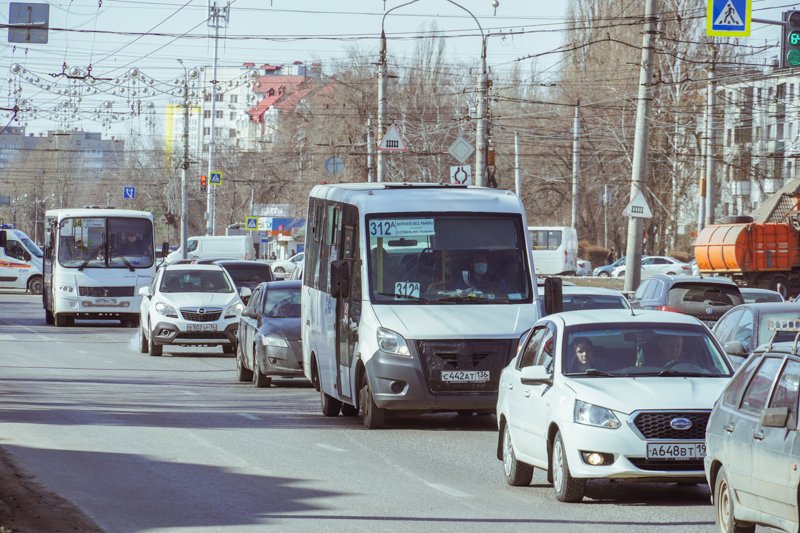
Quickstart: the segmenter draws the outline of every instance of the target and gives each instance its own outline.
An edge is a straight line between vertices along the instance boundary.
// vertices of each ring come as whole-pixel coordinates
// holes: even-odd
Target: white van
[[[322,412],[327,416],[362,414],[366,428],[380,428],[387,413],[402,411],[432,412],[447,411],[493,413],[496,405],[500,373],[516,351],[520,337],[540,316],[528,246],[524,208],[517,197],[508,191],[487,188],[415,183],[315,185],[309,198],[303,279],[301,321],[304,372],[321,394]]]
[[[255,250],[252,237],[248,235],[236,235],[232,236],[199,236],[189,237],[187,241],[187,258],[192,259],[216,258],[223,259],[255,259]],[[177,250],[169,254],[166,259],[167,265],[182,259],[182,251],[179,247]]]
[[[12,227],[4,226],[0,231],[0,288],[8,288],[25,289],[34,294],[41,294],[43,289],[43,252],[25,233]]]
[[[577,270],[578,239],[576,230],[571,227],[558,227],[532,226],[528,229],[531,242],[531,252],[537,275],[557,275],[562,274],[575,275]]]

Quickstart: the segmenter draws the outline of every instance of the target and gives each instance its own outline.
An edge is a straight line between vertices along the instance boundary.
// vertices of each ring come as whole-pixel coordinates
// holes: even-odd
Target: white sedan
[[[641,264],[641,280],[657,273],[671,275],[692,275],[692,269],[691,265],[667,256],[649,256],[642,259]],[[624,264],[612,270],[612,277],[625,277],[625,266]]]
[[[273,275],[276,279],[290,279],[291,275],[296,269],[300,265],[302,264],[304,257],[304,252],[300,252],[287,259],[274,260],[270,265]]]
[[[233,281],[228,273],[219,265],[177,264],[165,266],[159,269],[151,286],[142,287],[138,292],[143,296],[140,311],[139,345],[141,353],[148,353],[152,356],[161,356],[165,345],[182,346],[222,346],[224,353],[235,353],[239,316],[244,307],[242,298],[250,295],[250,289],[243,287],[237,292]]]
[[[693,317],[672,312],[613,310],[595,311],[573,311],[551,315],[539,320],[524,338],[515,357],[501,373],[497,409],[499,432],[497,456],[502,460],[507,483],[518,487],[530,484],[534,467],[546,470],[559,501],[581,502],[587,479],[600,478],[700,482],[704,481],[705,429],[711,409],[733,372],[720,346],[707,329]]]

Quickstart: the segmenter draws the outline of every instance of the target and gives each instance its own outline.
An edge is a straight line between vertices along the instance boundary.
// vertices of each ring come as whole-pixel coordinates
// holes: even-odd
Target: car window
[[[522,353],[517,364],[517,368],[521,369],[532,365],[539,347],[541,346],[541,343],[547,330],[546,326],[540,326],[533,331],[529,338],[529,340]]]
[[[730,407],[736,408],[739,404],[743,392],[753,374],[758,367],[759,358],[750,358],[741,367],[734,376],[724,391],[722,397],[722,402]]]
[[[669,306],[679,308],[686,303],[698,303],[716,306],[732,306],[739,305],[744,303],[740,293],[736,286],[714,284],[698,283],[676,283],[670,288],[669,295]]]
[[[250,298],[246,307],[247,309],[256,310],[260,308],[259,304],[260,302],[262,291],[260,287],[257,287],[253,292]]]
[[[270,318],[299,318],[301,311],[301,293],[299,288],[272,288],[267,290],[264,297],[263,310],[263,316]]]
[[[800,313],[795,312],[781,312],[765,314],[761,315],[758,325],[758,343],[761,344],[769,342],[776,329],[796,329],[798,324],[800,324]],[[797,331],[779,331],[775,337],[775,342],[794,341],[797,335]]]
[[[641,283],[635,292],[633,299],[636,300],[641,300],[646,292],[648,288],[651,284],[651,280],[646,280]]]
[[[753,311],[746,309],[735,329],[733,337],[733,341],[740,341],[747,349],[750,346],[753,333]]]
[[[653,260],[653,264],[657,264],[661,265],[665,264],[669,264],[670,262],[663,258],[657,258]]]
[[[733,332],[739,321],[743,312],[742,308],[731,312],[722,318],[714,327],[714,334],[718,341],[723,344],[729,341],[733,334]]]
[[[790,417],[794,419],[796,416],[798,405],[798,391],[800,387],[800,362],[789,360],[786,365],[778,380],[770,402],[769,407],[789,407]]]
[[[160,284],[160,291],[167,293],[207,292],[212,293],[229,293],[234,291],[229,279],[221,269],[219,270],[169,270],[165,271]]]
[[[545,333],[540,347],[537,353],[533,363],[534,366],[544,366],[548,372],[552,373],[555,353],[556,336],[555,336],[554,331],[548,328]]]
[[[606,295],[564,294],[563,299],[563,311],[582,310],[611,309],[627,309],[629,306],[624,296]]]
[[[744,412],[753,414],[757,414],[763,409],[766,404],[770,389],[782,361],[782,359],[771,357],[767,357],[763,361],[755,375],[745,391],[740,408]]]
[[[259,283],[273,281],[270,268],[267,264],[236,264],[232,263],[223,265],[233,280],[237,287],[245,286],[250,287],[257,285]]]
[[[652,280],[644,296],[645,300],[656,298],[660,291],[663,284],[660,280]]]

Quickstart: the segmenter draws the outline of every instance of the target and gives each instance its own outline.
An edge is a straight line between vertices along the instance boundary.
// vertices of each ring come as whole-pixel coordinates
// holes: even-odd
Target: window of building
[[[771,140],[772,138],[772,127],[771,125],[767,125],[766,128],[766,140]]]
[[[237,135],[237,130],[234,128],[230,128],[229,131],[229,137],[231,138],[235,138]]]
[[[238,95],[235,94],[231,94],[229,99],[230,103],[238,103]]]
[[[755,129],[754,141],[760,141],[761,139],[761,128],[762,127],[758,126]]]
[[[206,102],[210,102],[211,100],[211,98],[209,94],[205,94],[204,97],[204,101]]]
[[[216,127],[215,126],[214,131],[215,136],[220,136],[222,133],[222,128],[218,127]]]
[[[732,129],[728,128],[726,132],[726,146],[731,146],[732,134]]]
[[[206,119],[208,119],[211,117],[211,113],[210,110],[205,110],[203,113],[203,117]]]
[[[222,102],[224,97],[224,94],[222,93],[217,93],[216,96],[215,100],[218,102]]]
[[[210,133],[210,127],[204,127],[203,130],[203,135],[209,135]]]
[[[794,130],[793,126],[794,126],[793,122],[788,122],[786,125],[786,136],[789,140],[793,139]]]
[[[222,119],[223,117],[223,111],[219,110],[221,111],[215,111],[215,117],[219,119]]]
[[[236,112],[230,112],[229,117],[230,120],[232,121],[236,119]]]

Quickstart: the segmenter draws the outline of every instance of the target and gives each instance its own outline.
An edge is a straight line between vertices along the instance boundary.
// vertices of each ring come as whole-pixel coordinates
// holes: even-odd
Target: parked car
[[[784,302],[785,300],[779,292],[767,289],[759,288],[741,287],[740,291],[744,299],[744,303],[757,303],[780,302]]]
[[[581,259],[577,259],[576,264],[576,270],[575,274],[578,276],[592,276],[592,265],[590,261]]]
[[[793,350],[793,343],[778,343],[766,351],[756,353],[739,368],[712,411],[707,427],[705,467],[706,477],[712,493],[716,520],[722,532],[754,532],[756,524],[778,528],[784,531],[798,532],[798,481],[800,474],[796,466],[800,460],[800,432],[798,426],[798,390],[800,386],[800,358]]]
[[[673,258],[665,256],[649,256],[642,258],[641,265],[641,279],[645,279],[657,273],[671,275],[692,275],[692,269],[690,265]],[[612,277],[625,277],[625,264],[615,268],[612,272]]]
[[[737,284],[726,277],[714,277],[673,276],[661,274],[656,274],[641,282],[631,299],[631,306],[635,309],[651,309],[677,312],[694,316],[710,327],[725,313],[733,307],[744,302]]]
[[[299,262],[294,270],[288,279],[293,280],[302,280],[303,273],[304,269],[304,261],[300,261],[302,262]]]
[[[304,259],[304,252],[300,252],[287,259],[276,260],[271,263],[271,267],[273,275],[276,279],[287,279],[296,268]]]
[[[602,309],[630,309],[630,303],[622,292],[616,290],[596,287],[590,287],[570,285],[564,285],[562,288],[563,311]],[[541,297],[543,294],[543,286],[537,286],[537,291]]]
[[[242,287],[237,294],[233,280],[222,267],[215,265],[167,265],[157,271],[152,285],[140,288],[139,293],[143,296],[140,311],[139,345],[141,353],[148,353],[153,356],[161,356],[165,345],[182,346],[222,346],[224,353],[233,353],[236,346],[239,315],[244,307],[241,297],[250,296],[250,290]]]
[[[242,287],[246,287],[252,291],[262,282],[268,282],[273,280],[270,266],[265,262],[253,260],[218,260],[213,263],[223,267],[231,277],[237,289]],[[243,299],[244,303],[247,304],[247,299]]]
[[[534,467],[546,470],[558,500],[568,502],[582,501],[587,479],[601,478],[698,482],[704,480],[705,427],[711,408],[733,373],[725,354],[708,329],[689,316],[675,313],[641,312],[634,315],[628,310],[607,310],[599,317],[597,311],[574,311],[554,314],[539,320],[524,338],[515,358],[501,372],[497,410],[498,431],[497,458],[503,461],[506,483],[516,486],[529,485]]]
[[[301,306],[300,301],[302,284],[298,281],[274,281],[260,284],[255,290],[248,304],[241,314],[238,335],[239,339],[238,348],[236,353],[237,375],[239,381],[253,381],[256,387],[269,387],[273,376],[305,378],[302,365],[303,359],[301,345]]]
[[[759,345],[768,343],[779,328],[784,327],[788,324],[800,324],[800,303],[789,302],[763,303],[739,305],[729,310],[714,326],[712,331],[728,355],[737,367],[753,353]],[[794,340],[796,333],[780,332],[776,337],[775,341],[789,341]]]
[[[599,277],[610,277],[614,269],[625,264],[625,257],[623,256],[610,264],[598,267],[593,270],[593,275]],[[642,258],[645,259],[645,257]]]

